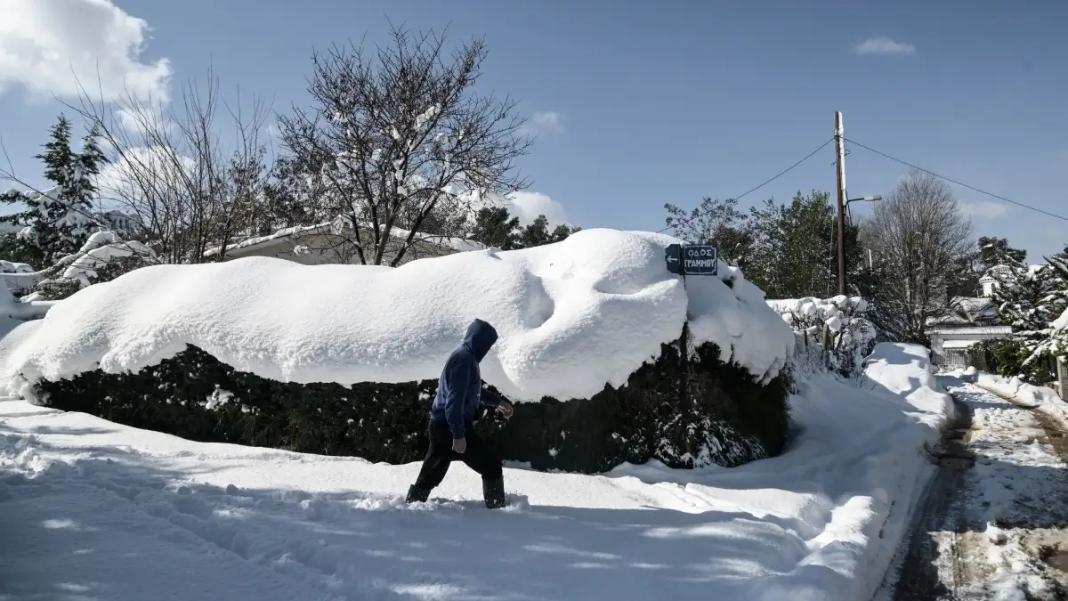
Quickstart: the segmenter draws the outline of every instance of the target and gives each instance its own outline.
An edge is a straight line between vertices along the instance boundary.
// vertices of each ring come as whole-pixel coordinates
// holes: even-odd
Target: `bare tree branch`
[[[313,56],[313,74],[308,85],[315,107],[308,111],[295,106],[291,114],[280,118],[284,144],[291,158],[314,184],[325,187],[316,212],[345,217],[349,225],[349,236],[360,262],[398,265],[425,229],[436,235],[456,235],[465,233],[455,215],[471,209],[471,197],[489,192],[511,192],[528,184],[514,174],[514,160],[525,154],[531,141],[520,134],[523,121],[516,116],[515,102],[474,95],[473,90],[486,49],[482,40],[471,41],[449,56],[445,55],[445,35],[431,32],[415,34],[394,27],[391,43],[369,54],[361,45],[334,46]]]

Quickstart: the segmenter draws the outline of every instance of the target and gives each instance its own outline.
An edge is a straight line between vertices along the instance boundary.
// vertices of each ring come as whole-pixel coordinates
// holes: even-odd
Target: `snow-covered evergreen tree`
[[[1062,251],[1052,256],[1046,257],[1047,268],[1054,277],[1054,284],[1057,285],[1053,294],[1054,298],[1050,301],[1053,306],[1050,308],[1055,311],[1059,306],[1062,312],[1068,305],[1068,245]]]
[[[55,185],[47,191],[29,193],[13,190],[0,195],[0,201],[8,203],[22,203],[25,207],[24,211],[1,217],[0,221],[25,226],[19,234],[20,241],[29,248],[42,265],[50,265],[60,258],[77,251],[90,233],[90,227],[95,221],[90,212],[96,189],[93,179],[99,172],[106,160],[96,141],[97,133],[93,129],[84,137],[81,153],[73,152],[70,144],[71,128],[70,123],[62,114],[50,131],[50,140],[44,145],[45,151],[36,156],[45,163],[45,177]]]
[[[978,260],[984,269],[989,269],[997,265],[1007,265],[1017,267],[1025,266],[1026,251],[1009,246],[1007,238],[1002,238],[981,236],[978,241]]]
[[[1035,361],[1043,357],[1053,357],[1068,354],[1068,246],[1060,252],[1046,258],[1048,272],[1052,274],[1053,283],[1055,290],[1049,295],[1048,306],[1048,311],[1052,313],[1060,312],[1049,325],[1048,333],[1032,351],[1028,361]]]
[[[1048,341],[1052,334],[1052,322],[1060,316],[1068,305],[1068,296],[1065,291],[1068,281],[1064,276],[1068,274],[1063,263],[1040,265],[1003,267],[987,272],[998,279],[999,284],[995,289],[993,297],[998,307],[998,314],[1004,322],[1012,327],[1014,339],[1021,344],[1028,356],[1023,363],[1025,368],[1034,366],[1048,354]]]
[[[1000,278],[1000,285],[996,287],[993,298],[998,305],[999,315],[1006,324],[1011,325],[1015,333],[1027,333],[1047,329],[1050,322],[1058,316],[1063,309],[1057,298],[1063,282],[1048,265],[1033,265],[1031,266],[1014,268],[1009,272],[1003,272]]]

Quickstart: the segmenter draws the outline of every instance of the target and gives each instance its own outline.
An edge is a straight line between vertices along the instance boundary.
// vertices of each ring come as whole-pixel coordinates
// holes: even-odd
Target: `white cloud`
[[[194,159],[184,155],[174,155],[158,146],[150,147],[140,146],[127,149],[125,158],[115,160],[107,163],[93,181],[100,191],[100,204],[104,209],[121,208],[129,203],[142,200],[142,189],[137,182],[141,179],[146,186],[159,186],[166,189],[167,183],[181,180],[183,172],[187,173],[194,168]],[[144,180],[146,173],[151,173],[155,179]]]
[[[862,41],[854,47],[854,51],[858,54],[863,55],[882,55],[886,56],[909,55],[913,55],[917,52],[914,45],[902,42],[899,42],[884,36],[875,36]]]
[[[544,194],[536,192],[519,191],[508,194],[503,203],[511,215],[519,218],[521,225],[531,224],[539,215],[545,215],[550,225],[556,225],[568,223],[563,205]]]
[[[962,212],[967,215],[975,217],[990,218],[997,218],[1005,215],[1008,210],[1008,206],[1002,203],[990,201],[971,201],[969,202],[960,202],[959,205]]]
[[[537,112],[533,114],[528,123],[527,126],[531,133],[541,133],[554,135],[558,135],[564,132],[562,115],[558,112],[549,111],[547,112]]]
[[[149,28],[146,21],[129,15],[108,0],[0,0],[0,91],[12,84],[22,85],[32,95],[74,97],[80,96],[79,81],[93,96],[115,102],[129,94],[139,101],[166,102],[172,70],[166,57],[148,63],[141,58]]]

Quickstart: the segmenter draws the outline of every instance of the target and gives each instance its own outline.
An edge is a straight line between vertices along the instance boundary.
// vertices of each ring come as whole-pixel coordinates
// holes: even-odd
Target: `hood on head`
[[[483,359],[499,336],[491,324],[479,319],[475,319],[468,327],[463,343],[476,358],[479,362]]]

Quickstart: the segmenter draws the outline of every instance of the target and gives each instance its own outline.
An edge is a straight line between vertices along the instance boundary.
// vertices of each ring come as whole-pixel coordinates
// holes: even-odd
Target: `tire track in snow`
[[[263,540],[249,529],[239,527],[240,520],[229,520],[222,516],[235,515],[245,509],[274,512],[278,521],[299,522],[314,514],[337,513],[324,510],[324,504],[333,505],[340,502],[311,499],[312,495],[294,493],[291,498],[257,498],[256,493],[243,493],[235,488],[225,490],[205,484],[183,483],[160,476],[127,473],[130,467],[109,457],[100,457],[90,451],[72,461],[50,459],[48,448],[31,435],[15,436],[0,434],[0,466],[12,477],[34,484],[37,495],[47,495],[57,491],[73,492],[86,502],[95,497],[143,531],[152,532],[167,544],[187,547],[194,540],[238,559],[263,581],[281,578],[306,591],[310,584],[320,595],[307,598],[336,599],[400,598],[389,591],[370,590],[364,585],[346,595],[338,590],[342,583],[337,577],[337,554],[324,553],[325,548],[305,548],[299,539],[275,541]],[[192,536],[192,541],[168,531],[168,526]],[[193,553],[203,553],[204,549],[186,548]]]
[[[973,385],[949,379],[945,383],[956,401],[961,418],[949,429],[934,456],[938,469],[921,502],[911,532],[898,555],[899,572],[890,574],[875,599],[901,601],[926,599],[1039,600],[1068,598],[1068,574],[1055,566],[1058,552],[1068,557],[1068,439],[1055,422],[1041,414],[1012,404]]]

